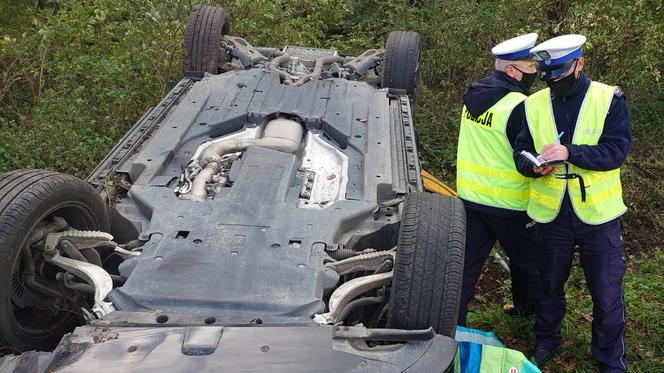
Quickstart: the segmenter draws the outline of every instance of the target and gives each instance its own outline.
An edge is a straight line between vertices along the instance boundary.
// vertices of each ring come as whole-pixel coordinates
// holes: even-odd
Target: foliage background
[[[563,33],[583,33],[589,40],[584,51],[590,78],[619,86],[626,92],[632,116],[634,144],[623,172],[626,199],[630,209],[624,220],[630,276],[637,276],[662,283],[661,273],[644,274],[640,264],[661,260],[660,241],[664,236],[664,182],[660,176],[664,173],[664,93],[662,72],[664,63],[664,6],[661,0],[609,0],[587,1],[557,0],[438,1],[322,0],[230,0],[209,2],[230,8],[233,32],[257,46],[279,46],[294,44],[334,48],[351,55],[383,44],[389,31],[403,29],[421,32],[424,45],[423,84],[417,116],[425,167],[453,185],[454,181],[457,127],[463,93],[469,84],[492,70],[491,46],[518,33],[538,32],[541,40]],[[182,39],[189,10],[202,1],[149,0],[133,1],[111,0],[60,0],[54,1],[0,0],[0,171],[21,168],[49,168],[84,177],[143,112],[166,94],[168,82],[181,78]],[[664,371],[664,330],[632,318],[630,355],[635,371]],[[477,324],[493,320],[484,327],[509,333],[511,322],[495,317],[496,304],[480,301]],[[584,326],[585,336],[579,340],[580,359],[589,359],[588,325]],[[663,315],[662,292],[654,304],[660,323]],[[507,295],[505,278],[498,277],[502,284],[497,293]],[[644,301],[644,293],[633,292],[634,302]],[[592,369],[589,361],[573,369]],[[569,295],[585,297],[582,289]],[[565,370],[562,360],[554,369]]]

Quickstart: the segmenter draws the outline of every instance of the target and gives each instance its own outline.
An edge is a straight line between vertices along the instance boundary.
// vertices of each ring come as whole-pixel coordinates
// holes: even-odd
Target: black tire
[[[68,303],[66,310],[56,310],[51,304],[56,298],[32,289],[26,283],[27,255],[22,249],[36,227],[54,216],[65,218],[72,228],[109,231],[110,224],[108,215],[104,202],[90,185],[78,178],[60,173],[41,170],[18,170],[0,174],[0,345],[13,347],[19,350],[47,350],[53,348],[65,333],[71,330],[82,319],[74,313],[80,313],[80,306],[85,304],[85,299],[81,299],[81,303],[74,304]],[[40,283],[55,284],[53,269],[40,261],[40,252],[36,249],[30,249]],[[16,300],[24,297],[26,292],[39,301],[29,306],[19,307]]]
[[[465,211],[462,203],[458,198],[426,193],[415,193],[407,196],[404,204],[388,310],[387,327],[412,330],[433,327],[437,333],[454,338],[457,323],[461,292],[465,245]]]
[[[193,71],[206,72],[213,74],[218,74],[220,67],[220,60],[222,60],[225,52],[220,49],[220,42],[222,35],[226,35],[230,33],[230,25],[229,14],[227,10],[223,8],[214,6],[203,5],[196,8],[190,14],[185,34],[184,43],[183,68],[185,72]]]
[[[401,89],[406,90],[413,103],[415,102],[418,94],[420,81],[420,73],[419,69],[421,58],[421,39],[419,34],[415,32],[405,31],[394,31],[389,34],[385,46],[385,52],[383,60],[382,87]]]

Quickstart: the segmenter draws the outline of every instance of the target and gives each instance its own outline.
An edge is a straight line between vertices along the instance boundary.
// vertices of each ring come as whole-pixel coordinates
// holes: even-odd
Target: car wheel
[[[419,33],[407,31],[394,31],[389,34],[385,46],[385,51],[383,63],[382,86],[385,87],[406,90],[414,105],[418,94],[420,81],[421,39]]]
[[[455,335],[461,292],[465,245],[465,211],[462,203],[458,198],[426,193],[415,193],[407,196],[404,204],[394,269],[394,274],[388,309],[387,326],[391,328],[404,329],[424,329],[433,327],[437,333],[451,337]]]
[[[230,33],[230,25],[229,14],[227,10],[221,7],[204,5],[198,7],[190,13],[184,40],[184,44],[183,67],[185,72],[193,71],[206,72],[213,74],[218,74],[221,65],[221,61],[225,59],[225,52],[220,46],[221,37]]]
[[[75,229],[108,231],[110,224],[105,204],[90,185],[75,177],[59,173],[42,170],[18,170],[0,174],[0,345],[13,347],[20,350],[45,350],[53,348],[65,334],[81,321],[81,306],[87,306],[87,299],[66,288],[55,277],[59,269],[43,260],[43,238],[39,239],[46,229],[63,230],[68,225]]]

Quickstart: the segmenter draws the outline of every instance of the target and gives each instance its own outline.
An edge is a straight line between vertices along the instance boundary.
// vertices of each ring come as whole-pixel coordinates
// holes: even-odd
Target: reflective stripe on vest
[[[567,163],[568,173],[576,173],[583,178],[586,188],[586,201],[582,201],[580,184],[578,179],[561,180],[556,178],[551,174],[535,179],[530,184],[530,198],[527,211],[529,216],[536,221],[542,223],[550,222],[557,217],[564,194],[567,188],[576,215],[585,223],[595,225],[609,221],[623,214],[626,210],[622,197],[622,189],[620,179],[620,168],[604,172],[587,170]],[[597,145],[602,133],[607,113],[617,88],[596,82],[591,82],[580,109],[572,141],[575,145]],[[545,144],[557,142],[557,129],[551,103],[550,90],[548,88],[531,95],[525,102],[526,119],[533,139],[536,152],[540,154]]]
[[[516,171],[513,159],[513,150],[506,135],[507,122],[513,109],[527,97],[523,93],[511,92],[478,117],[473,117],[463,106],[460,128],[457,157],[457,188],[459,196],[463,199],[484,205],[521,211],[526,211],[528,200],[528,188],[529,180]]]

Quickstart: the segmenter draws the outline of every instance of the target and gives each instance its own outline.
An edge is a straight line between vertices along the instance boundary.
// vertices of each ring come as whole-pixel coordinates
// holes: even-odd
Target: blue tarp
[[[455,371],[461,373],[541,373],[541,371],[520,352],[506,348],[493,333],[458,326],[455,339],[459,342],[458,347],[458,351],[455,360]]]

